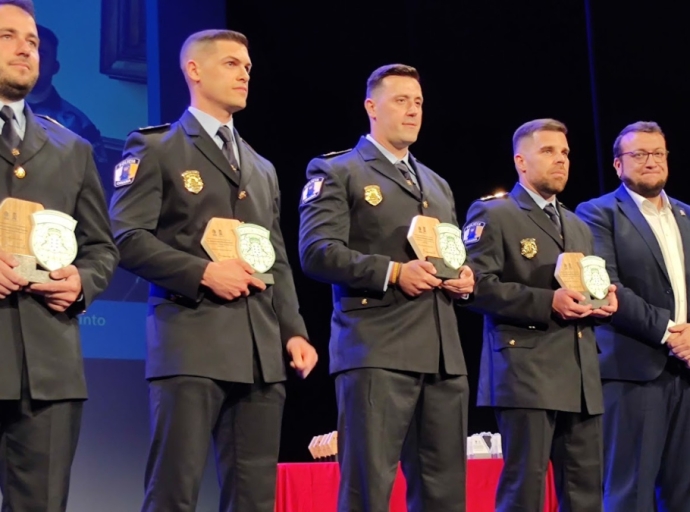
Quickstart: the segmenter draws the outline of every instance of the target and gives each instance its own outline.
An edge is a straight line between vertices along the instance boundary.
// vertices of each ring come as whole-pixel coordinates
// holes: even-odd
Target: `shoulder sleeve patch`
[[[117,164],[114,169],[114,187],[117,188],[132,184],[137,173],[140,160],[135,158],[126,158]]]
[[[304,204],[311,201],[319,196],[321,192],[324,180],[324,178],[322,177],[311,179],[304,187],[302,193],[301,199],[301,203]]]
[[[353,149],[352,148],[338,151],[334,151],[318,156],[321,158],[329,158],[334,157],[349,152]]]
[[[479,241],[481,237],[484,228],[486,224],[485,222],[472,222],[464,227],[463,232],[463,241],[466,245],[475,243]]]

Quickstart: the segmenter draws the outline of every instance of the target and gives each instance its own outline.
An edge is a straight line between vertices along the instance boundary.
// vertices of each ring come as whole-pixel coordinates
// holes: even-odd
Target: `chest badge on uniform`
[[[373,206],[377,206],[379,204],[383,201],[383,196],[380,187],[377,185],[369,185],[364,187],[364,197],[366,201]]]
[[[200,193],[203,189],[204,183],[200,175],[199,171],[195,170],[189,170],[182,173],[182,177],[184,182],[185,189],[194,194]]]
[[[538,249],[536,239],[532,238],[526,238],[521,240],[520,245],[521,243],[521,255],[529,259],[531,259],[538,254]]]

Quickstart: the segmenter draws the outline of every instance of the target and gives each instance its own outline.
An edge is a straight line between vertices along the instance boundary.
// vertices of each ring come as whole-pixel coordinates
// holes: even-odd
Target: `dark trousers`
[[[26,371],[23,370],[20,400],[0,400],[0,486],[3,495],[2,512],[65,512],[67,505],[71,468],[79,437],[83,406],[83,400],[47,401],[31,400]]]
[[[339,373],[335,378],[338,410],[338,453],[341,476],[338,501],[338,512],[388,512],[390,497],[399,461],[401,461],[408,488],[407,500],[409,512],[465,512],[467,414],[469,389],[466,376],[448,376],[407,373],[374,368],[362,368]]]
[[[145,477],[146,491],[142,512],[194,512],[210,443],[213,439],[219,484],[221,488],[220,512],[274,512],[277,467],[285,392],[284,383],[267,384],[262,381],[255,354],[254,385],[217,381],[203,377],[180,376],[154,380],[149,383],[151,432],[152,436]]]
[[[606,512],[645,512],[654,511],[685,512],[690,511],[690,371],[674,358],[670,358],[666,368],[658,378],[650,382],[604,381],[603,387],[606,411],[604,417],[604,445],[605,461],[604,484],[604,503]]]
[[[543,512],[546,476],[550,459],[554,469],[555,482],[560,512],[600,512],[602,508],[602,449],[601,416],[592,416],[587,414],[535,409],[499,408],[495,413],[501,436],[504,464],[496,494],[496,510],[502,512]]]

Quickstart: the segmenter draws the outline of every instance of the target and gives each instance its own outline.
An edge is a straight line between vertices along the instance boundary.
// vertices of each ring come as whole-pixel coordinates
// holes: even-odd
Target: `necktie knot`
[[[14,118],[14,112],[10,106],[3,106],[1,110],[0,111],[0,119],[1,119],[5,122],[11,122]]]
[[[7,146],[11,149],[14,155],[21,142],[21,140],[14,126],[13,121],[15,117],[13,109],[9,106],[3,106],[0,110],[0,117],[4,122],[1,133],[2,139]]]
[[[550,219],[555,225],[560,233],[561,227],[560,219],[556,210],[553,204],[549,203],[543,208],[544,212],[548,215]]]
[[[232,138],[232,136],[229,127],[225,125],[222,125],[218,130],[218,136],[220,137],[224,144],[227,144],[231,142]]]
[[[413,177],[413,172],[403,160],[401,160],[394,165],[401,173],[403,177],[408,183],[410,185],[416,185],[416,176]]]

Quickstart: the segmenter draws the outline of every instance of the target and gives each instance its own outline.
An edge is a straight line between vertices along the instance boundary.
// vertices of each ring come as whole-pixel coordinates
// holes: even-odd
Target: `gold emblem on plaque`
[[[526,238],[520,241],[521,247],[521,255],[529,259],[531,259],[538,254],[538,250],[536,242],[536,239],[532,238]]]
[[[204,183],[200,175],[199,171],[193,170],[189,170],[182,173],[182,177],[184,181],[184,185],[185,189],[192,193],[197,194],[203,190]]]
[[[364,187],[365,195],[364,197],[367,202],[373,206],[376,206],[382,202],[383,198],[380,187],[377,185],[369,185]]]

